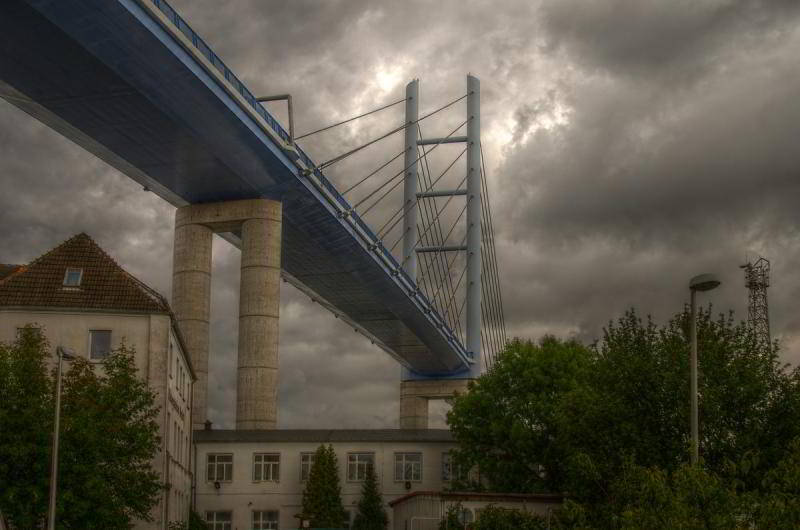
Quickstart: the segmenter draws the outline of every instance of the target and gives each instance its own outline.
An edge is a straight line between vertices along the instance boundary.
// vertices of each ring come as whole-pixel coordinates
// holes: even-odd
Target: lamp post
[[[75,358],[74,353],[58,345],[56,351],[58,360],[57,365],[55,407],[53,442],[51,466],[51,474],[49,500],[48,521],[48,530],[55,530],[56,497],[57,487],[58,460],[59,438],[60,410],[61,387],[62,373],[62,360],[72,360]]]
[[[696,465],[699,459],[698,392],[698,378],[696,312],[696,293],[699,291],[708,291],[713,289],[720,285],[719,279],[714,274],[702,274],[691,278],[689,285],[691,293],[690,334],[691,349],[690,360],[690,393],[691,411],[690,415],[691,437],[692,444],[691,451],[691,461],[692,465]]]

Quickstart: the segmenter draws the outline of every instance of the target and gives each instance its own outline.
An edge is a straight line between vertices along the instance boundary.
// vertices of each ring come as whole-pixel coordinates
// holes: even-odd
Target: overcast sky
[[[406,82],[419,77],[423,112],[464,94],[467,71],[482,78],[482,139],[487,164],[508,335],[535,338],[548,332],[589,342],[599,337],[605,324],[631,307],[664,322],[688,300],[688,278],[704,271],[722,275],[723,287],[701,297],[718,311],[734,310],[738,318],[746,317],[746,292],[739,264],[759,254],[772,260],[772,284],[769,295],[773,336],[780,338],[786,362],[800,362],[800,235],[800,3],[793,0],[609,0],[380,2],[363,0],[269,2],[259,1],[172,0],[172,4],[255,94],[292,92],[299,134],[403,97]],[[86,231],[126,269],[163,293],[170,294],[174,208],[102,162],[7,103],[0,101],[0,263],[26,263],[77,232]],[[285,283],[281,295],[279,427],[397,427],[399,366],[369,342]],[[219,426],[233,426],[239,252],[215,237],[209,417]],[[395,108],[376,117],[305,140],[302,145],[319,162],[396,125],[403,116]],[[399,136],[349,160],[330,174],[340,189],[403,149]],[[432,135],[443,135],[463,120],[463,105],[424,125]],[[433,162],[443,167],[453,150]]]

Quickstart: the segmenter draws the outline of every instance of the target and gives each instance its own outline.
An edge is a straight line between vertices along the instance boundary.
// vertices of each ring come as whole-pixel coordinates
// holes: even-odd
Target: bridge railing
[[[347,212],[352,221],[359,227],[368,240],[370,247],[381,254],[392,267],[394,272],[401,277],[405,283],[426,308],[425,312],[444,333],[456,348],[466,355],[466,351],[458,338],[425,295],[419,290],[417,285],[406,273],[398,261],[367,224],[352,208],[348,202],[324,174],[317,168],[313,172],[317,178],[318,184],[325,189],[336,202],[341,210]],[[222,75],[235,91],[239,93],[258,115],[260,115],[275,134],[288,143],[292,140],[289,134],[256,98],[211,48],[165,0],[148,0],[162,12],[165,16]],[[296,150],[305,166],[309,168],[316,168],[316,164],[300,147],[295,145]]]

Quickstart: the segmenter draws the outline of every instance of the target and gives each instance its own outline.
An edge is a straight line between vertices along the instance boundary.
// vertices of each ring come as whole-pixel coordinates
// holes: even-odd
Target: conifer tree
[[[340,528],[347,525],[345,524],[346,514],[342,504],[337,458],[332,446],[321,445],[316,452],[303,495],[302,504],[304,515],[309,518],[312,527],[325,528]]]
[[[353,526],[353,530],[383,530],[387,528],[388,522],[388,517],[384,509],[376,475],[371,464],[367,469],[365,480],[362,489],[362,496],[358,506],[358,512],[355,518]]]

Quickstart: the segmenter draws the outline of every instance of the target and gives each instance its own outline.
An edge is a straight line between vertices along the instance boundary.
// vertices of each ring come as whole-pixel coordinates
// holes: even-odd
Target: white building
[[[123,342],[135,351],[135,363],[140,375],[156,394],[159,408],[158,424],[162,445],[153,462],[154,469],[160,474],[160,480],[169,485],[153,512],[154,523],[138,523],[139,529],[164,529],[169,521],[186,520],[191,506],[192,462],[191,398],[194,373],[186,355],[183,341],[168,304],[162,296],[126,272],[86,234],[78,234],[27,265],[0,267],[0,341],[13,342],[18,329],[30,324],[39,327],[53,349],[59,345],[102,366],[104,357]]]
[[[413,491],[438,491],[449,487],[451,476],[449,451],[456,446],[449,430],[364,429],[360,430],[262,430],[258,431],[224,430],[195,431],[197,488],[196,493],[197,511],[206,518],[212,530],[284,530],[297,528],[305,482],[313,460],[313,454],[321,444],[331,444],[337,456],[343,503],[352,520],[356,513],[367,466],[374,465],[391,527],[392,511],[388,503]]]

